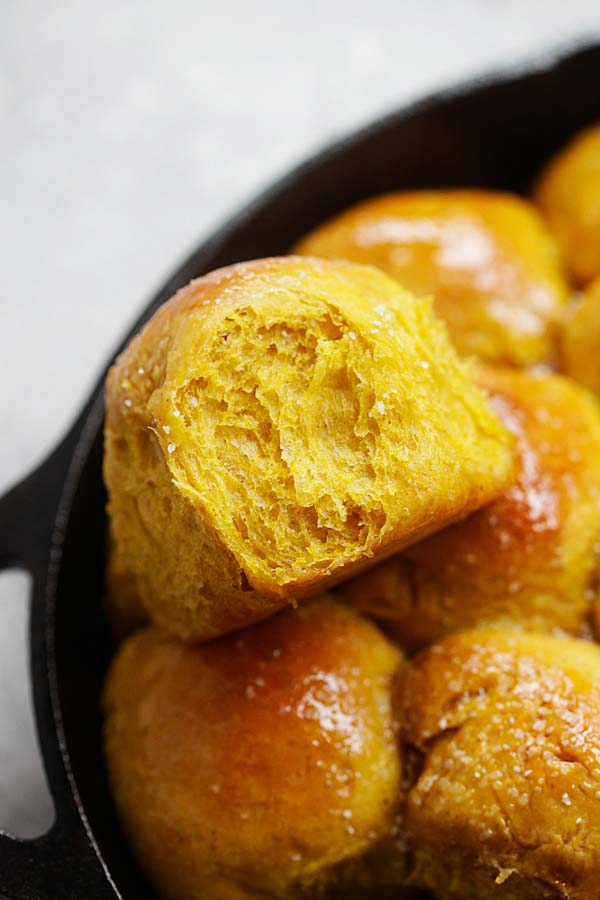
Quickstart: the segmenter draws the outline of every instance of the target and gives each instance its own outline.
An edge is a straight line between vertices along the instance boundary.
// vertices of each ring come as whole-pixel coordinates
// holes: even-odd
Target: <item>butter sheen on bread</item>
[[[546,166],[539,180],[535,193],[535,199],[542,213],[558,238],[571,275],[578,284],[585,285],[600,274],[600,122],[578,133]]]
[[[458,629],[486,622],[507,622],[538,631],[561,632],[578,636],[589,634],[593,598],[597,592],[598,560],[600,540],[600,407],[595,398],[571,380],[558,376],[479,366],[477,381],[489,393],[490,403],[517,439],[517,479],[496,500],[467,517],[348,582],[339,590],[346,599],[383,622],[403,647],[413,650]]]
[[[573,303],[565,320],[562,342],[562,363],[564,371],[571,377],[598,395],[600,395],[600,277],[593,280]]]
[[[105,463],[112,540],[151,619],[185,640],[206,640],[268,616],[283,605],[323,591],[328,586],[481,506],[507,486],[513,474],[512,441],[450,346],[444,326],[434,318],[428,301],[415,299],[390,278],[370,267],[291,257],[240,264],[193,281],[162,308],[122,354],[108,376]]]
[[[432,295],[436,313],[447,323],[454,345],[461,354],[474,355],[493,363],[525,367],[556,362],[558,332],[568,292],[556,243],[534,206],[516,195],[488,190],[450,189],[397,192],[362,202],[321,226],[298,243],[296,252],[375,265],[397,279],[404,287],[418,295]]]
[[[401,755],[392,707],[392,680],[402,662],[399,653],[372,624],[352,611],[325,599],[283,612],[243,632],[200,646],[183,645],[154,627],[141,630],[121,647],[109,674],[105,694],[105,741],[108,767],[119,814],[142,866],[162,900],[250,900],[254,898],[375,897],[391,877],[389,868],[368,865],[367,858],[391,832],[400,797]],[[393,897],[401,897],[397,881]]]
[[[403,739],[419,755],[418,777],[407,793],[404,822],[412,863],[412,883],[430,890],[438,900],[597,900],[600,866],[599,800],[600,796],[600,647],[584,641],[498,629],[482,629],[458,633],[420,653],[399,676],[398,706]]]

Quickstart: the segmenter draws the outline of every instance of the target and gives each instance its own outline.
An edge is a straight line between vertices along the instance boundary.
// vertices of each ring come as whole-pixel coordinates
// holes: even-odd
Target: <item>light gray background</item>
[[[591,0],[456,0],[305,2],[222,0],[102,0],[0,0],[0,418],[4,436],[0,443],[0,492],[36,464],[65,430],[118,337],[171,268],[227,214],[291,165],[326,141],[426,91],[578,38],[600,37],[600,2]],[[38,765],[30,714],[25,654],[26,577],[11,573],[0,576],[0,825],[30,836],[44,829],[51,815]]]

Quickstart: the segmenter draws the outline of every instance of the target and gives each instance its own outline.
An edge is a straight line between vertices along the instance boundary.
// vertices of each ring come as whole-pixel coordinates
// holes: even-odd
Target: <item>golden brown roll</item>
[[[105,696],[106,755],[117,808],[136,855],[160,897],[170,900],[245,900],[261,898],[376,896],[391,874],[389,869],[368,866],[366,859],[391,832],[400,792],[401,763],[391,703],[393,677],[401,662],[399,653],[370,623],[344,607],[323,599],[283,613],[236,635],[196,647],[180,644],[154,627],[138,632],[122,646],[109,675]]]
[[[399,711],[405,739],[421,759],[418,777],[409,792],[405,808],[405,826],[413,863],[412,881],[444,900],[513,900],[595,900],[599,896],[600,850],[600,648],[583,641],[492,629],[459,633],[417,656],[399,679]]]
[[[509,621],[536,630],[580,635],[587,632],[591,600],[597,589],[597,566],[600,537],[600,409],[594,397],[569,379],[556,375],[546,375],[479,367],[479,384],[489,392],[491,405],[517,438],[518,479],[497,499],[458,524],[454,524],[345,584],[340,590],[345,599],[384,622],[396,639],[408,649],[416,649],[457,629],[488,621]]]
[[[564,372],[600,396],[600,277],[593,281],[573,305],[571,312],[566,319],[562,344],[562,356]]]
[[[118,642],[140,627],[148,622],[148,616],[140,598],[139,592],[134,577],[123,561],[113,541],[109,538],[108,543],[104,598],[104,606],[114,637]]]
[[[160,310],[120,357],[108,376],[104,471],[108,489],[112,539],[152,619],[185,640],[205,640],[244,626],[340,580],[482,505],[503,489],[513,475],[511,439],[457,358],[426,301],[417,301],[376,268],[285,257],[236,265],[192,282]]]
[[[328,258],[343,258],[380,267],[418,295],[433,295],[436,312],[446,321],[453,341],[460,354],[473,354],[490,361],[522,367],[555,362],[558,328],[568,292],[559,264],[556,246],[533,205],[513,195],[486,190],[419,190],[388,195],[361,203],[312,233],[297,245],[296,252]]]
[[[542,175],[535,194],[536,202],[560,241],[566,261],[573,277],[581,285],[600,275],[600,123],[580,133],[549,163]]]

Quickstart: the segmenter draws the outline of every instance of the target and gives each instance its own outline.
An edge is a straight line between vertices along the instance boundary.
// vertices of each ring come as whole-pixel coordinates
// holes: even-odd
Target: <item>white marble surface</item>
[[[0,7],[0,311],[0,415],[5,435],[0,444],[0,491],[37,463],[64,431],[118,337],[165,274],[203,236],[239,204],[318,145],[421,93],[576,38],[600,37],[599,0],[420,0],[416,2],[326,2],[166,0],[2,0]],[[33,740],[25,673],[25,588],[23,576],[0,576],[0,825],[29,835],[45,827],[49,816]]]

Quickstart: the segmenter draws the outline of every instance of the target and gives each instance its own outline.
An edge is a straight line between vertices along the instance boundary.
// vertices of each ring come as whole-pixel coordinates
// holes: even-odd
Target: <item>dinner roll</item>
[[[456,519],[497,495],[513,476],[511,439],[451,349],[444,327],[433,317],[428,302],[415,300],[394,281],[372,267],[284,257],[236,265],[195,280],[166,304],[121,355],[108,376],[104,471],[108,489],[112,539],[152,619],[183,639],[195,641],[214,637],[268,616],[284,605],[312,594]]]
[[[600,396],[600,277],[593,281],[573,305],[570,314],[566,319],[563,336],[562,348],[563,368],[567,374]]]
[[[515,195],[489,191],[465,190],[425,190],[392,194],[363,202],[313,232],[297,246],[297,252],[328,258],[343,258],[380,267],[418,295],[433,295],[436,312],[446,321],[453,341],[460,354],[473,354],[490,361],[522,367],[555,361],[558,327],[568,291],[559,266],[556,247],[534,207]]]
[[[535,198],[543,214],[559,239],[568,265],[572,275],[579,284],[585,284],[600,274],[600,122],[577,135],[548,165],[543,173],[536,190]]]
[[[138,632],[122,646],[110,671],[105,694],[105,741],[107,762],[117,808],[139,862],[162,899],[173,900],[246,900],[262,898],[378,896],[395,873],[388,867],[370,866],[368,860],[393,830],[400,793],[401,762],[391,702],[393,676],[401,664],[399,653],[371,624],[352,611],[324,599],[285,612],[240,633],[205,645],[182,645],[154,627]]]
[[[523,900],[595,900],[598,896],[600,865],[600,647],[583,641],[491,629],[458,633],[416,657],[399,680],[399,710],[405,739],[420,759],[418,775],[405,804],[406,838],[413,857],[412,881],[442,900]]]
[[[415,649],[454,630],[487,621],[509,621],[537,630],[582,635],[588,628],[591,600],[597,590],[597,568],[600,537],[600,407],[593,396],[565,377],[479,367],[478,382],[489,393],[491,405],[517,439],[518,478],[498,499],[468,517],[350,581],[341,590],[347,600],[386,623],[394,637],[408,649]]]
[[[145,608],[142,604],[135,579],[121,557],[117,547],[109,536],[107,554],[104,599],[104,606],[115,640],[121,640],[138,628],[147,623],[148,617]]]

